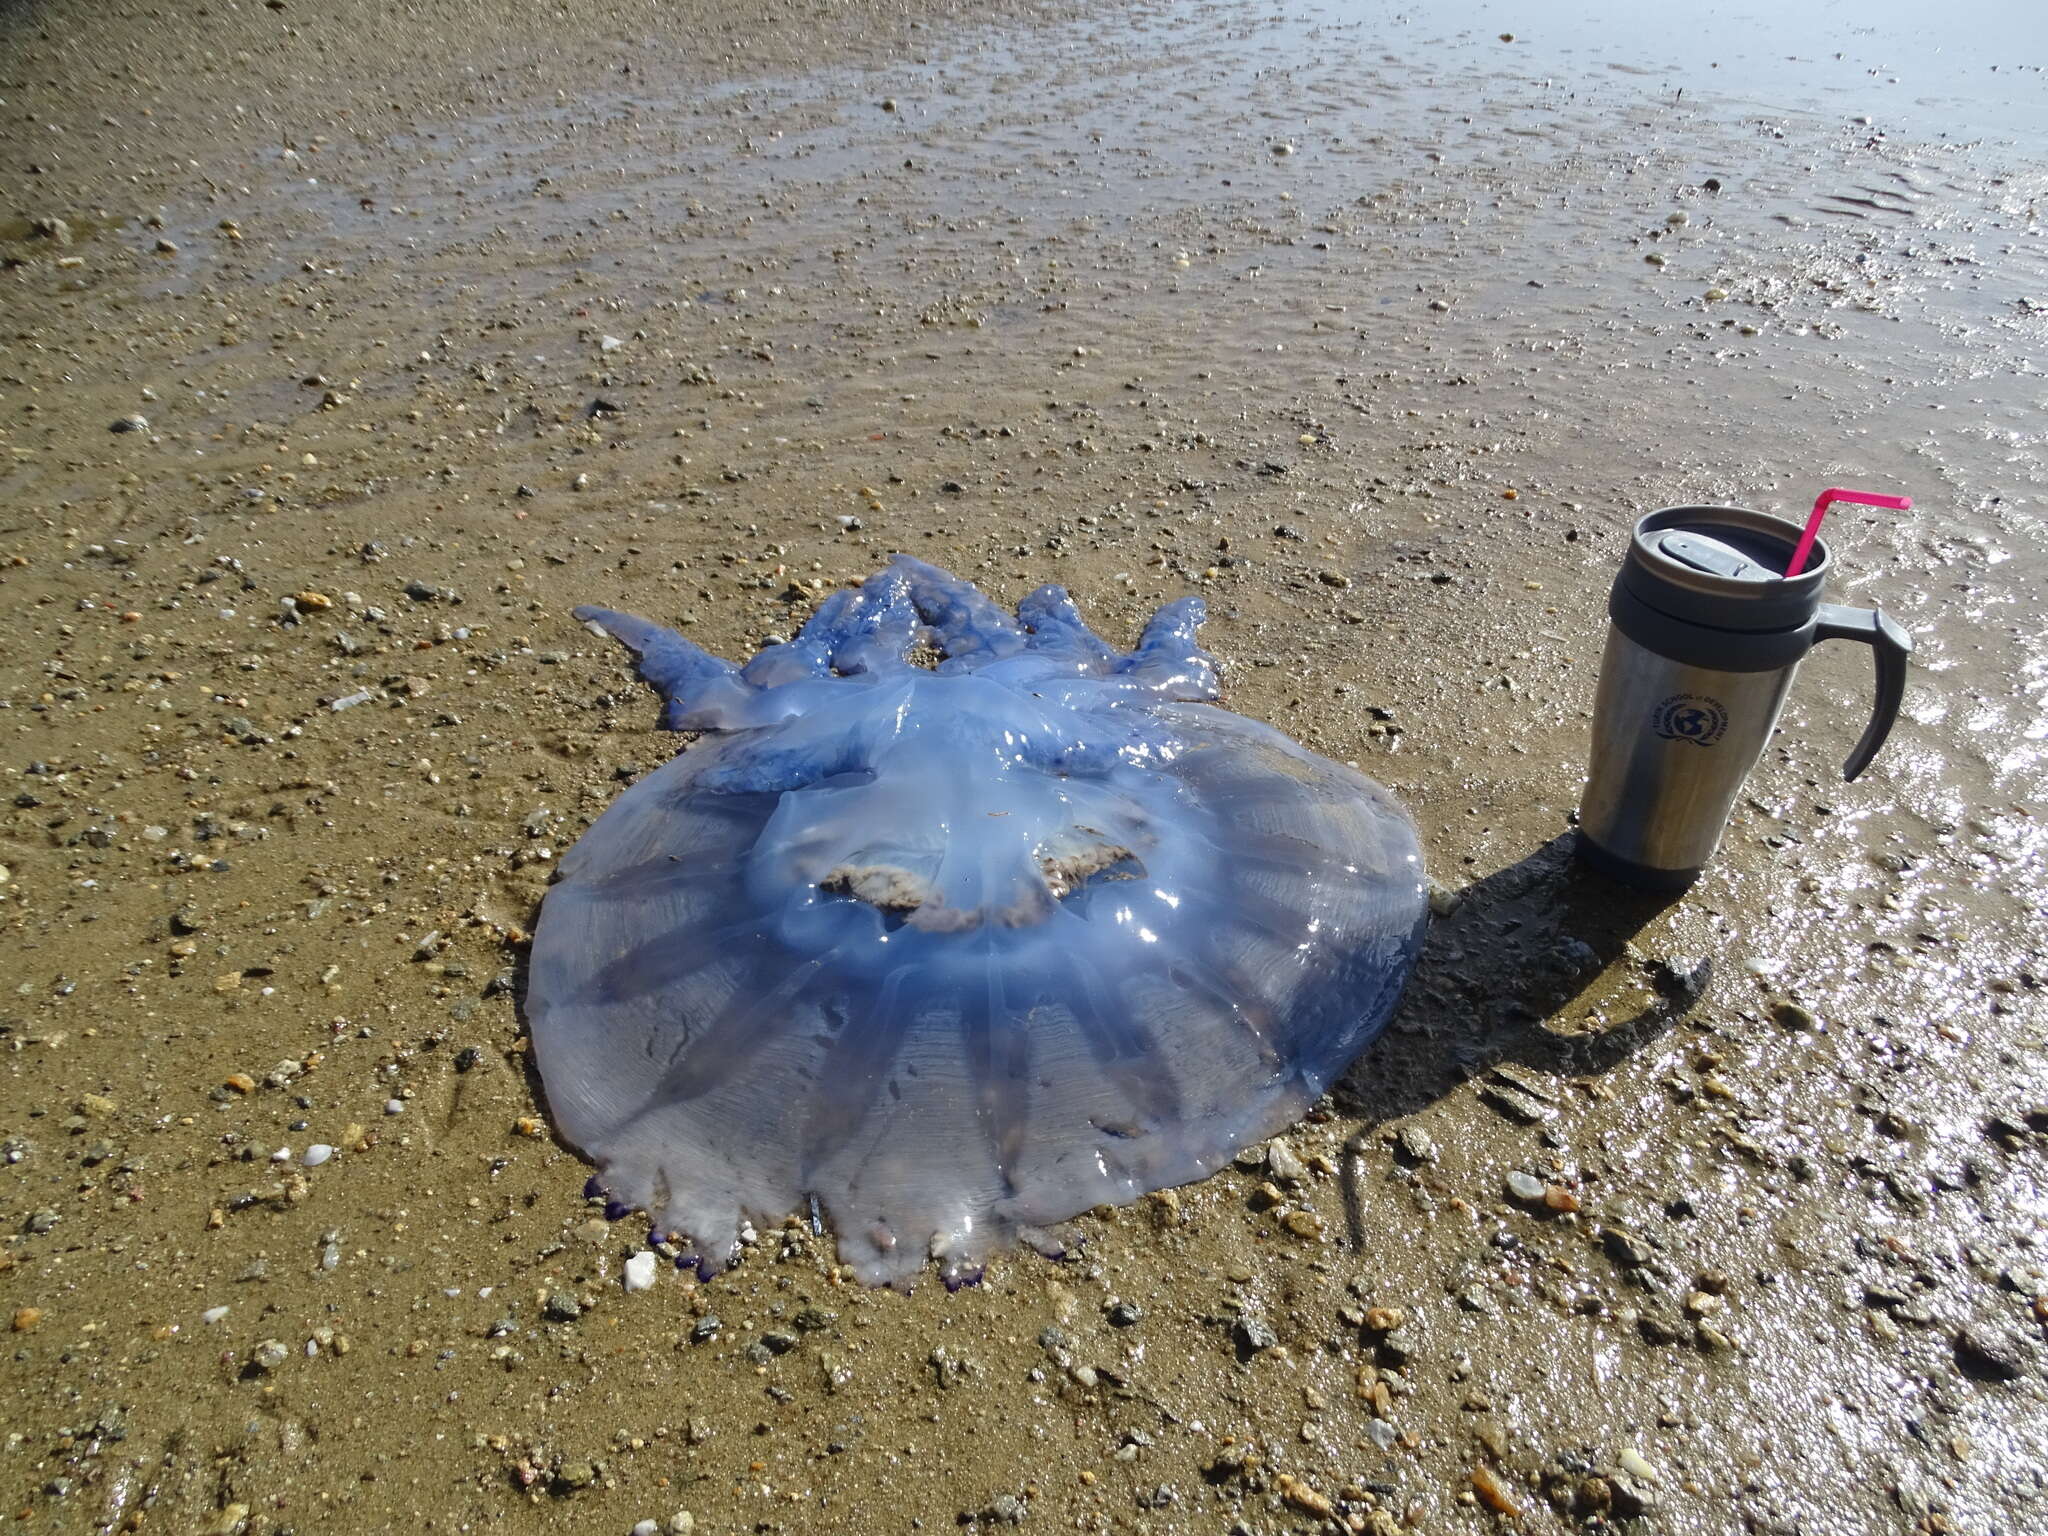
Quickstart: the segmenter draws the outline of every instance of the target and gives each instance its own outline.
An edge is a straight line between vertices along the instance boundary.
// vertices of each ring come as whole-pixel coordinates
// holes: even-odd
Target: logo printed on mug
[[[1704,747],[1711,745],[1723,735],[1729,722],[1726,708],[1720,701],[1708,696],[1687,693],[1671,695],[1658,704],[1652,714],[1652,728],[1658,736],[1668,739],[1687,741]]]

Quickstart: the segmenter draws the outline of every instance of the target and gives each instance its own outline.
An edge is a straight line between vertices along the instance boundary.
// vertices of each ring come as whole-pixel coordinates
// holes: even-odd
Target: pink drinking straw
[[[1826,511],[1833,502],[1841,501],[1900,511],[1911,509],[1911,499],[1843,488],[1827,488],[1817,498],[1785,572],[1786,578],[1797,577],[1806,565]]]

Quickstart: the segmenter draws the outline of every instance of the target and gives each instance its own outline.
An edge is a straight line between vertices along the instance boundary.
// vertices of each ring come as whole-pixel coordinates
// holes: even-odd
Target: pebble
[[[1281,1182],[1289,1184],[1301,1184],[1307,1179],[1308,1169],[1298,1155],[1284,1142],[1276,1140],[1267,1146],[1267,1167],[1272,1176]]]
[[[1796,1002],[1783,998],[1773,1000],[1769,1007],[1774,1021],[1786,1028],[1810,1033],[1818,1027],[1817,1017],[1811,1010]]]
[[[643,1250],[634,1254],[625,1262],[623,1279],[624,1287],[628,1293],[645,1292],[653,1287],[657,1273],[657,1257],[652,1251]]]
[[[383,1107],[385,1115],[392,1116],[402,1115],[405,1111],[405,1105],[402,1099],[392,1098],[386,1101]]]
[[[581,1318],[583,1309],[577,1299],[570,1292],[558,1290],[549,1293],[543,1305],[543,1318],[550,1322],[570,1322]]]
[[[1473,1469],[1470,1479],[1474,1490],[1482,1501],[1495,1512],[1509,1518],[1518,1518],[1523,1512],[1521,1506],[1516,1503],[1505,1482],[1488,1466],[1481,1464]]]
[[[1517,1089],[1492,1083],[1482,1084],[1478,1091],[1482,1100],[1509,1120],[1525,1125],[1534,1125],[1554,1118],[1556,1111]]]
[[[330,1160],[336,1150],[332,1145],[316,1143],[307,1147],[301,1158],[303,1165],[309,1168],[321,1166]]]
[[[1439,1149],[1429,1134],[1418,1127],[1410,1125],[1402,1127],[1395,1135],[1395,1149],[1406,1162],[1417,1165],[1433,1163],[1439,1158]]]
[[[258,1343],[251,1352],[250,1365],[260,1372],[267,1373],[275,1371],[289,1359],[290,1351],[280,1340],[267,1339]]]
[[[638,1521],[631,1529],[631,1536],[660,1536],[661,1526],[656,1520],[649,1518]]]
[[[1660,1473],[1654,1465],[1633,1448],[1624,1448],[1616,1455],[1616,1466],[1636,1479],[1654,1485],[1661,1481]]]
[[[1264,1320],[1256,1317],[1239,1317],[1233,1326],[1233,1339],[1248,1352],[1257,1353],[1276,1347],[1279,1342],[1277,1334]]]
[[[201,1319],[202,1323],[209,1326],[216,1325],[225,1320],[229,1313],[229,1307],[223,1305],[213,1307],[202,1312]]]
[[[147,418],[139,414],[129,414],[115,419],[109,426],[109,431],[115,433],[140,433],[149,431],[150,424]]]
[[[2039,1346],[2015,1332],[1966,1326],[1958,1331],[1953,1342],[1954,1356],[1959,1369],[1975,1379],[2003,1382],[2014,1381],[2026,1372],[2033,1356],[2039,1353]]]
[[[1508,1172],[1504,1181],[1507,1193],[1514,1199],[1527,1203],[1537,1203],[1544,1199],[1546,1188],[1544,1181],[1520,1170]]]
[[[1319,1238],[1323,1230],[1322,1218],[1316,1212],[1304,1209],[1297,1209],[1288,1212],[1282,1219],[1282,1224],[1292,1235],[1308,1239]]]
[[[665,1529],[669,1536],[692,1536],[695,1526],[694,1516],[688,1510],[678,1510],[670,1516],[665,1525]]]

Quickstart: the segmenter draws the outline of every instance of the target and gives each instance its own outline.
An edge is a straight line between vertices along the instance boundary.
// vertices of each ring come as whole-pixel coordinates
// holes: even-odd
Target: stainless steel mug
[[[1857,778],[1884,743],[1901,705],[1911,640],[1898,624],[1877,610],[1840,607],[1819,601],[1832,561],[1819,541],[1801,575],[1783,576],[1802,530],[1794,523],[1743,508],[1695,507],[1666,508],[1640,519],[1609,601],[1610,625],[1596,694],[1589,775],[1580,806],[1577,854],[1592,867],[1633,886],[1673,892],[1689,885],[1715,850],[1743,781],[1757,761],[1775,726],[1800,660],[1821,640],[1852,639],[1874,648],[1877,694],[1868,726],[1844,765],[1844,779]]]

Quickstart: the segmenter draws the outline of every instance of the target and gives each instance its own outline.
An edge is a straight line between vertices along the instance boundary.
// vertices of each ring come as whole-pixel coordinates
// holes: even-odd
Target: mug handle
[[[1887,739],[1901,707],[1912,642],[1908,633],[1895,621],[1877,610],[1822,604],[1817,611],[1814,632],[1815,643],[1835,639],[1855,640],[1873,647],[1876,672],[1876,693],[1871,718],[1858,743],[1846,759],[1843,770],[1845,782],[1854,780],[1864,771]]]

